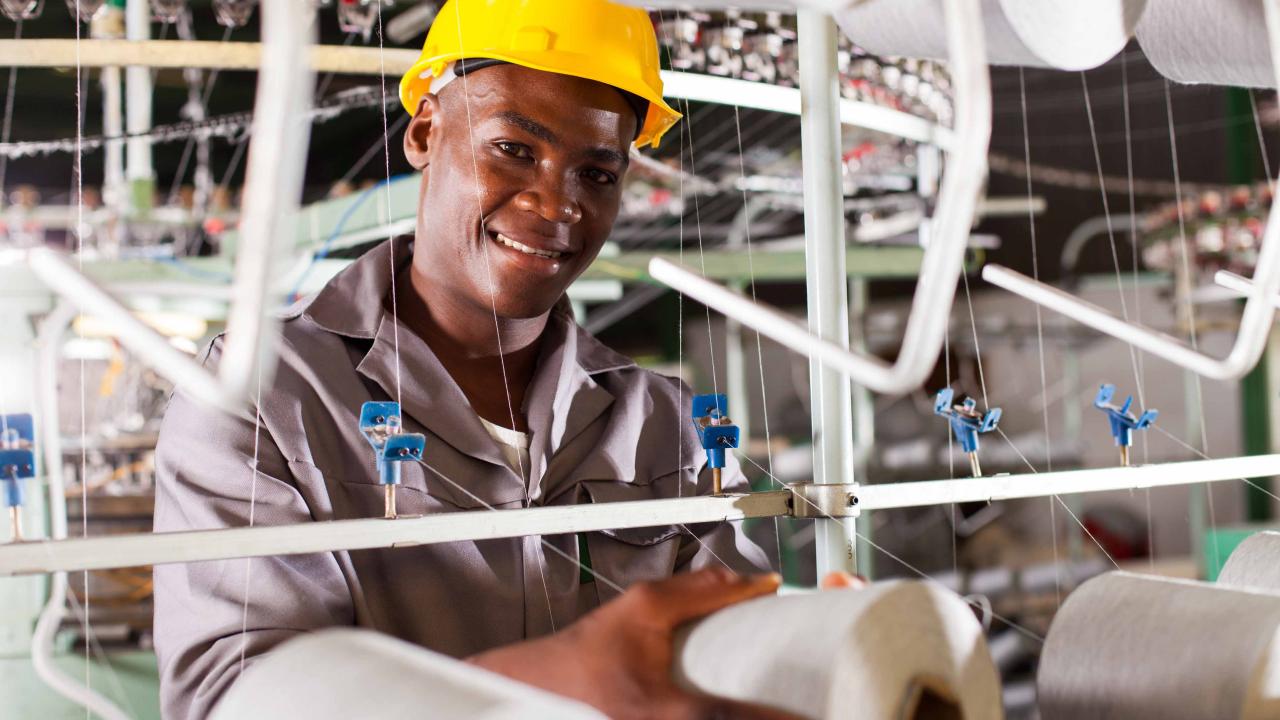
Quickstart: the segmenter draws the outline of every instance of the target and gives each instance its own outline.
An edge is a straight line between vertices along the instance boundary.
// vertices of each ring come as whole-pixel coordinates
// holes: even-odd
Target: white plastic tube
[[[852,382],[888,395],[908,392],[924,381],[938,359],[964,258],[966,246],[986,170],[986,158],[991,132],[991,95],[979,0],[958,0],[946,3],[948,44],[955,97],[955,126],[947,170],[944,175],[915,294],[898,358],[892,365],[874,356],[855,353],[813,336],[778,311],[726,290],[657,257],[648,266],[651,277],[784,345],[795,352],[808,355],[848,376]]]
[[[26,261],[33,273],[65,300],[86,313],[90,313],[110,324],[118,340],[139,359],[199,401],[228,410],[238,407],[236,401],[248,396],[243,394],[233,396],[217,378],[189,356],[172,346],[166,338],[139,319],[107,290],[78,270],[65,254],[46,248],[36,248],[29,251]]]
[[[1113,336],[1158,357],[1205,377],[1218,380],[1234,380],[1243,377],[1257,364],[1266,346],[1276,309],[1274,298],[1280,290],[1280,203],[1273,203],[1265,230],[1253,278],[1243,291],[1247,298],[1234,344],[1228,355],[1220,359],[1198,352],[1175,338],[1123,320],[1107,310],[1082,300],[1051,286],[999,265],[987,265],[982,272],[985,280],[1103,333]],[[1274,75],[1280,78],[1280,0],[1263,0]]]
[[[229,398],[236,402],[248,396],[257,372],[262,372],[261,382],[267,383],[274,371],[276,326],[275,312],[280,301],[270,289],[287,243],[274,241],[293,237],[293,226],[299,206],[311,127],[308,115],[315,78],[308,59],[314,5],[308,0],[275,0],[262,4],[262,62],[256,93],[252,134],[247,163],[240,245],[237,252],[232,306],[229,311],[224,349],[220,362],[220,379]]]
[[[432,514],[390,521],[376,518],[162,533],[124,534],[98,538],[57,540],[0,546],[0,577],[148,565],[366,549],[594,531],[605,529],[731,521],[792,515],[796,504],[806,502],[786,490],[734,496],[706,496],[568,506]],[[1280,475],[1280,454],[1147,465],[943,480],[851,486],[861,509],[876,510],[1196,484]]]
[[[76,313],[72,305],[63,301],[42,321],[37,338],[37,399],[40,422],[40,442],[43,452],[43,471],[47,480],[50,520],[50,538],[59,540],[67,538],[67,510],[58,414],[57,368],[64,335]],[[37,622],[32,640],[32,662],[38,677],[57,693],[106,720],[126,720],[127,715],[108,699],[58,669],[53,660],[54,639],[66,612],[68,581],[66,572],[52,573],[49,596]]]
[[[1230,271],[1220,270],[1214,276],[1215,283],[1221,287],[1231,290],[1246,298],[1252,294],[1254,285],[1253,281]],[[1280,308],[1280,295],[1272,295],[1269,300],[1273,306]]]

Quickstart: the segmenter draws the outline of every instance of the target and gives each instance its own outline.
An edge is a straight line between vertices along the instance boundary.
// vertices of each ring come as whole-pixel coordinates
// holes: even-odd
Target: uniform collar
[[[391,289],[392,267],[397,275],[413,258],[413,237],[401,236],[377,245],[336,275],[307,303],[303,303],[295,314],[300,314],[327,331],[347,337],[372,340],[378,337],[386,313],[383,302]],[[634,361],[610,349],[575,323],[568,299],[562,297],[553,310],[548,329],[554,331],[553,325],[564,324],[563,337],[573,336],[575,351],[573,356],[580,368],[590,375],[634,366]]]
[[[464,454],[505,467],[505,455],[484,429],[462,392],[427,344],[384,309],[384,300],[391,288],[392,267],[398,273],[411,261],[413,244],[410,238],[399,238],[380,244],[337,274],[300,313],[327,331],[350,338],[372,340],[372,345],[358,364],[358,371],[378,384],[390,399],[400,397],[403,413]],[[604,346],[575,322],[568,300],[562,297],[550,315],[535,373],[526,396],[524,411],[532,431],[531,448],[530,496],[540,497],[540,479],[556,449],[576,437],[610,407],[615,398],[594,376],[634,366],[634,361]]]

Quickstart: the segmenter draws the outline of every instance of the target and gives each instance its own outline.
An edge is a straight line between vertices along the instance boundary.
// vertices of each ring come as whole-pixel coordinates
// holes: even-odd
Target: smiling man
[[[402,81],[401,96],[412,117],[403,152],[422,174],[415,237],[382,243],[288,312],[282,326],[282,363],[251,415],[225,416],[177,393],[166,415],[157,452],[156,531],[379,517],[383,500],[371,452],[358,427],[358,409],[368,400],[401,402],[406,431],[425,434],[427,464],[405,466],[398,496],[402,515],[653,499],[709,493],[710,474],[689,417],[690,391],[677,380],[646,371],[598,342],[575,323],[564,293],[598,254],[616,219],[631,145],[655,144],[680,116],[662,101],[656,40],[647,13],[601,0],[449,0],[432,27],[421,59]],[[732,525],[654,527],[606,532],[156,567],[155,637],[167,718],[204,717],[244,668],[285,640],[307,631],[342,625],[372,628],[593,704],[615,717],[690,717],[751,710],[682,692],[670,683],[671,632],[680,622],[777,587],[776,576],[743,577],[727,570],[766,570],[768,559]],[[746,490],[745,481],[732,458],[724,479],[728,491]],[[221,357],[220,337],[204,357],[209,366]]]

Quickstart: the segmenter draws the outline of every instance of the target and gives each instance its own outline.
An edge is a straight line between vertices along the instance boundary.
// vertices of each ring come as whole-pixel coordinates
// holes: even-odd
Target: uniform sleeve
[[[154,569],[155,597],[154,637],[160,672],[162,713],[167,719],[205,718],[244,667],[276,645],[300,633],[324,627],[355,624],[350,590],[333,554],[306,555],[163,565]],[[249,526],[252,513],[253,525],[278,525],[310,522],[313,518],[274,439],[264,423],[257,431],[252,409],[239,417],[199,405],[183,393],[176,393],[165,415],[156,452],[155,532],[164,532]],[[213,366],[220,354],[220,338],[211,348],[205,366]],[[259,460],[255,487],[255,449]]]

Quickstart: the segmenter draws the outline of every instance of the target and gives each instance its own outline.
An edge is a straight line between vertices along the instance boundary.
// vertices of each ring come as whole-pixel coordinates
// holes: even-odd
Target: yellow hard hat
[[[646,11],[604,0],[446,0],[431,27],[420,58],[401,79],[399,96],[407,112],[414,113],[433,78],[441,77],[448,65],[463,58],[490,58],[538,70],[574,76],[607,84],[649,102],[647,112],[635,142],[637,146],[656,145],[662,137],[682,116],[664,101],[657,42],[652,23]]]

